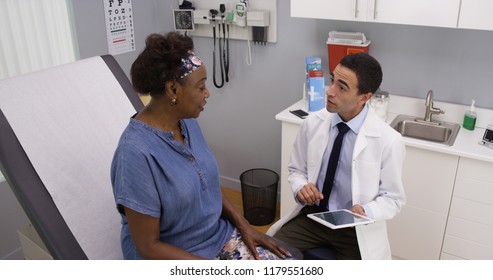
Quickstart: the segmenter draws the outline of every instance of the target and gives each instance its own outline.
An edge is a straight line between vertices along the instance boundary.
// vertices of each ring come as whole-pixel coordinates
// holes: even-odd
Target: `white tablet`
[[[308,214],[307,216],[315,221],[328,227],[332,229],[337,229],[341,228],[350,227],[367,224],[375,222],[375,220],[369,218],[352,212],[346,209],[331,211]]]

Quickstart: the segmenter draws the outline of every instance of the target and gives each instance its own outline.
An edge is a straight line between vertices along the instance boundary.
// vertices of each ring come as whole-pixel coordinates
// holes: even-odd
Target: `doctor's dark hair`
[[[359,94],[364,94],[369,92],[374,93],[377,91],[381,84],[383,75],[381,67],[378,61],[374,58],[366,53],[360,52],[343,57],[339,63],[341,65],[355,72],[358,82],[358,86]]]
[[[133,86],[136,91],[144,95],[150,94],[151,96],[164,94],[165,82],[172,81],[178,76],[182,57],[189,51],[193,51],[193,41],[190,37],[174,32],[170,32],[164,35],[158,34],[152,34],[147,37],[145,49],[139,55],[133,63],[131,67],[130,73]],[[187,79],[181,79],[176,82],[183,83]]]

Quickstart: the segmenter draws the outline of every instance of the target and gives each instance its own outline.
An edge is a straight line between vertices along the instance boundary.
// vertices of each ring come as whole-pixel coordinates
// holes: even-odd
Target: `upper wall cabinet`
[[[357,21],[362,21],[388,23],[418,25],[448,27],[456,27],[457,24],[461,0],[296,0],[291,0],[291,16],[296,17],[327,19]],[[479,0],[462,0],[474,2]],[[483,2],[487,2],[491,0],[483,0]]]
[[[418,25],[444,27],[450,27],[455,28],[457,24],[461,0],[368,0],[368,21],[387,23]]]
[[[341,20],[360,21],[366,21],[368,12],[367,7],[367,0],[291,0],[291,16],[294,17]]]
[[[493,30],[493,17],[492,13],[493,9],[493,1],[489,0],[462,0],[458,25],[459,28],[481,29],[484,30]]]

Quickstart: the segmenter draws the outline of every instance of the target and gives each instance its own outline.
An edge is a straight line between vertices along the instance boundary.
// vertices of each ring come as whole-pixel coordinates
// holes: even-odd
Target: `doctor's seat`
[[[132,115],[144,106],[124,72],[111,55],[86,59],[0,81],[0,169],[34,227],[54,259],[121,259],[120,232],[120,216],[117,211],[113,196],[110,178],[110,168],[112,157],[120,136]]]
[[[304,260],[336,260],[336,254],[333,248],[328,246],[322,246],[316,248],[310,249],[303,252],[303,256]]]

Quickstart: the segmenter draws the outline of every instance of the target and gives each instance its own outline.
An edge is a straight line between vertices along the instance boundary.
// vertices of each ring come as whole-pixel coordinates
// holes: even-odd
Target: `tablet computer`
[[[315,221],[332,229],[337,229],[341,228],[350,227],[367,224],[375,222],[375,220],[369,218],[352,212],[346,209],[338,210],[308,214],[307,216]]]

